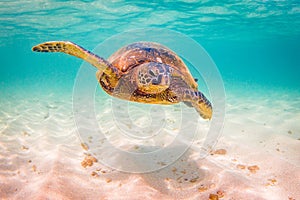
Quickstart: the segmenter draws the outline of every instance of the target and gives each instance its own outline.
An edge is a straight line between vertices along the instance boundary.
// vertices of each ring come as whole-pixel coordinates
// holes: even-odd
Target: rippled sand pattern
[[[296,122],[300,117],[300,96],[292,93],[283,92],[253,93],[249,96],[242,92],[229,91],[227,98],[227,114],[223,133],[214,152],[204,159],[197,160],[197,152],[191,150],[186,153],[175,163],[157,172],[141,174],[122,173],[104,166],[88,152],[88,141],[85,147],[78,138],[73,116],[71,95],[45,94],[41,96],[13,94],[1,99],[0,126],[0,198],[5,199],[151,199],[207,199],[211,196],[216,195],[223,199],[298,199],[300,195],[299,189],[300,169],[300,125]],[[103,103],[104,109],[109,109],[109,103]],[[244,98],[236,95],[244,94]]]
[[[181,199],[202,200],[211,199],[238,200],[243,199],[300,200],[300,97],[299,64],[300,7],[299,0],[241,0],[233,1],[195,0],[129,1],[121,0],[105,1],[83,0],[72,1],[52,0],[6,0],[0,2],[0,141],[0,199],[107,199],[120,200]],[[166,116],[158,115],[162,108],[156,107],[153,111],[155,118],[150,118],[148,105],[132,105],[129,110],[131,119],[137,127],[144,127],[155,120],[164,124],[164,136],[154,134],[155,129],[138,129],[128,122],[127,113],[119,112],[117,120],[111,116],[111,98],[102,91],[96,101],[96,116],[86,109],[87,103],[76,104],[89,115],[81,119],[79,124],[75,122],[78,109],[73,109],[72,93],[79,67],[82,61],[62,54],[38,54],[31,51],[32,46],[42,42],[54,40],[70,40],[92,51],[96,46],[110,38],[116,39],[98,55],[106,58],[123,43],[138,38],[138,33],[119,41],[115,35],[137,28],[161,28],[180,32],[202,45],[216,64],[225,82],[226,94],[226,116],[223,133],[214,149],[203,159],[199,159],[200,150],[210,124],[199,118],[193,109],[184,108],[198,117],[190,115],[182,121],[178,114],[180,105],[165,108]],[[167,166],[169,155],[160,156],[155,165],[164,168],[159,171],[141,174],[135,173],[124,173],[103,165],[102,153],[113,161],[120,161],[121,157],[115,156],[102,142],[104,138],[95,131],[94,124],[98,125],[109,141],[123,150],[140,153],[168,146],[181,129],[185,131],[178,138],[183,139],[190,135],[195,126],[199,124],[199,133],[195,139],[192,148],[173,164]],[[204,90],[206,83],[202,68],[211,69],[205,64],[198,66],[187,55],[199,55],[192,47],[186,55],[180,55],[188,65],[193,75],[198,78],[199,87],[205,94],[210,92]],[[128,162],[128,166],[141,167],[149,166],[149,162]],[[141,142],[128,136],[139,134],[143,137],[155,136]],[[165,36],[146,30],[145,39],[152,38],[152,35]],[[85,80],[94,80],[96,86],[95,73],[91,67],[92,76],[84,76]],[[172,43],[178,47],[184,47],[185,42],[181,40]],[[97,118],[97,123],[93,123],[90,116]],[[174,146],[174,152],[181,150]],[[126,135],[122,134],[124,130],[128,131]],[[115,122],[122,122],[117,126]],[[95,148],[97,155],[93,154]]]

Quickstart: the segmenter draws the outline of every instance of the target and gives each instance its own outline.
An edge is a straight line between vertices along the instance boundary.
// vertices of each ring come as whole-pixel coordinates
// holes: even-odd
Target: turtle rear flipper
[[[83,48],[78,45],[68,41],[49,41],[51,42],[47,42],[39,44],[33,47],[32,50],[38,52],[62,52],[82,59],[88,62],[97,68],[102,72],[106,70],[109,67],[111,67],[109,63],[104,59],[98,56]]]

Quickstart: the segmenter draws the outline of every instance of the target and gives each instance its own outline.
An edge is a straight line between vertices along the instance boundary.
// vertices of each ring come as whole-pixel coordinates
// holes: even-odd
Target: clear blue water
[[[0,1],[0,52],[1,58],[0,77],[1,85],[5,87],[17,85],[31,85],[37,82],[43,83],[47,87],[53,87],[62,88],[73,84],[73,80],[82,61],[65,55],[41,55],[31,51],[32,46],[43,41],[54,40],[71,40],[91,50],[104,40],[118,33],[137,28],[166,28],[183,33],[197,41],[205,48],[217,65],[223,78],[230,84],[236,82],[255,83],[260,85],[299,89],[300,83],[300,10],[299,1],[295,0],[285,1],[229,1],[203,1],[199,2],[191,0],[174,2],[170,1],[155,1],[149,4],[142,1],[73,1],[69,2],[56,0],[58,1]]]
[[[114,199],[130,194],[139,199],[160,199],[181,198],[208,199],[208,194],[219,189],[226,191],[224,199],[300,199],[298,176],[299,178],[300,101],[300,0],[238,0],[226,1],[202,0],[159,1],[89,0],[74,1],[52,0],[0,0],[0,183],[0,199],[106,199],[105,195]],[[171,129],[172,137],[182,124],[184,134],[178,135],[183,138],[190,134],[197,125],[200,139],[195,141],[196,151],[175,163],[179,174],[175,175],[172,165],[159,172],[136,175],[119,173],[112,170],[106,170],[105,159],[98,157],[98,163],[104,172],[100,172],[97,164],[91,168],[82,166],[88,152],[80,143],[84,142],[91,146],[90,150],[100,150],[92,146],[92,137],[95,145],[102,145],[101,130],[112,137],[111,141],[121,145],[130,140],[120,139],[122,135],[115,122],[129,122],[127,115],[111,115],[111,108],[120,109],[122,104],[113,107],[108,96],[98,86],[95,106],[100,126],[92,126],[94,122],[90,116],[95,117],[92,112],[76,121],[76,117],[80,116],[80,108],[90,107],[85,95],[72,99],[74,85],[82,60],[60,53],[47,54],[32,52],[31,47],[44,41],[59,40],[70,40],[90,50],[114,35],[137,28],[162,28],[179,32],[188,36],[203,46],[217,66],[224,81],[226,93],[226,116],[224,121],[214,120],[221,130],[213,131],[213,143],[218,142],[216,147],[227,150],[226,155],[209,155],[207,159],[199,160],[198,153],[202,139],[202,131],[211,125],[209,130],[216,130],[213,121],[202,121],[198,127],[196,118],[189,114],[186,121],[179,123],[175,115],[164,119]],[[148,106],[132,107],[131,122],[147,123],[152,120],[146,112],[150,110]],[[147,147],[166,144],[158,135],[156,143],[145,143]],[[107,156],[118,161],[124,159],[109,152]],[[257,173],[249,173],[249,166],[259,166]],[[171,156],[167,155],[161,157],[160,167]],[[161,111],[157,109],[157,120],[161,119]],[[237,164],[247,165],[245,169],[239,169]],[[211,189],[201,193],[199,189],[207,187]],[[82,141],[78,136],[79,129],[85,133],[80,134]],[[98,176],[89,175],[97,170]],[[94,74],[90,78],[96,83]],[[136,163],[131,161],[128,166]],[[130,122],[126,127],[131,128]]]

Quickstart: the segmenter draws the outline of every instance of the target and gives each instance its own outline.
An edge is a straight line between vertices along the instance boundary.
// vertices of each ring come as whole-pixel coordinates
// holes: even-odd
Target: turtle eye
[[[149,70],[149,74],[153,76],[156,76],[154,72],[151,70]]]

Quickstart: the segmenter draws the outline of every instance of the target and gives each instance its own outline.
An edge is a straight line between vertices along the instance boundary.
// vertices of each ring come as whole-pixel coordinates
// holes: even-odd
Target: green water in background
[[[0,1],[0,53],[1,57],[0,78],[0,85],[7,93],[14,88],[32,88],[43,90],[54,88],[71,92],[77,72],[82,62],[81,60],[62,54],[39,54],[31,51],[32,46],[48,40],[70,40],[90,50],[94,49],[97,45],[113,35],[137,28],[165,28],[183,33],[192,38],[204,47],[216,64],[227,86],[241,83],[250,85],[254,84],[266,87],[277,87],[283,89],[293,89],[298,90],[300,86],[300,6],[299,1],[213,1],[208,0],[199,2],[190,0],[182,1],[154,1],[150,3],[138,1],[49,1]]]

